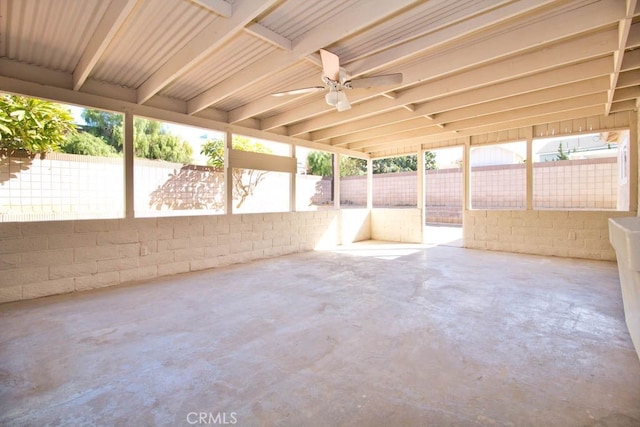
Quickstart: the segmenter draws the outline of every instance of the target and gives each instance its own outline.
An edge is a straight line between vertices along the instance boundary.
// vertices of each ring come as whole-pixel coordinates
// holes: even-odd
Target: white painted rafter
[[[444,51],[436,55],[426,56],[423,62],[403,69],[403,85],[419,83],[433,79],[442,78],[447,75],[503,58],[503,69],[493,68],[493,74],[511,76],[519,70],[524,74],[530,69],[538,67],[537,62],[526,58],[522,61],[510,61],[508,56],[524,52],[551,66],[568,62],[564,57],[581,57],[586,58],[610,52],[611,43],[616,43],[616,31],[608,30],[570,40],[570,36],[588,31],[595,26],[600,27],[619,19],[624,13],[618,2],[611,0],[590,4],[576,10],[569,19],[564,15],[554,15],[522,27],[513,26],[510,31],[491,29],[489,33],[480,37],[477,42],[464,45],[459,48]],[[305,118],[317,116],[313,111],[328,111],[321,102],[271,117],[262,121],[262,129],[268,129],[300,121],[291,128],[291,135],[313,131],[329,125],[337,120],[343,120],[339,113],[331,112],[304,122]],[[359,108],[364,117],[385,106],[389,109],[421,100],[407,99],[402,92],[397,99],[378,104],[378,98],[369,102],[371,111],[367,108]],[[546,50],[528,51],[531,45],[554,45],[554,43],[564,46],[569,45],[573,46],[573,52],[562,49],[562,54]],[[472,70],[470,74],[476,79],[482,74]],[[357,114],[351,113],[351,120],[357,119]],[[357,103],[359,99],[353,99],[351,103]]]
[[[170,83],[187,72],[196,64],[239,32],[258,15],[276,2],[278,0],[242,0],[237,2],[230,18],[220,18],[215,20],[190,41],[186,45],[138,88],[138,103],[144,103]]]
[[[545,109],[558,104],[549,104],[563,99],[580,98],[571,103],[561,104],[573,106],[577,102],[586,104],[595,100],[602,99],[608,88],[608,79],[605,75],[596,78],[552,88],[545,89],[528,93],[490,101],[463,108],[456,109],[438,114],[433,121],[422,118],[422,120],[414,119],[416,128],[431,125],[447,125],[451,129],[459,129],[457,124],[462,121],[475,120],[485,120],[490,121],[487,117],[499,117],[494,114],[502,112],[508,112],[528,108],[527,112],[538,112],[532,107],[541,105]],[[371,138],[373,129],[369,129],[340,137],[331,139],[331,145],[345,146],[350,143]],[[379,136],[389,135],[404,130],[410,130],[412,121],[405,121],[401,123],[393,123],[375,128],[375,133]]]
[[[626,0],[626,13],[624,18],[619,21],[618,28],[618,49],[613,53],[614,62],[613,71],[610,77],[610,86],[607,103],[605,105],[605,115],[609,115],[614,97],[621,68],[622,68],[623,59],[631,27],[633,15],[635,11],[637,0]]]
[[[352,77],[357,77],[393,62],[397,62],[422,50],[433,49],[440,45],[451,41],[451,39],[460,38],[479,31],[483,28],[493,25],[498,21],[510,19],[519,14],[526,13],[536,8],[544,6],[549,0],[542,2],[538,0],[526,0],[507,5],[502,8],[496,8],[501,3],[494,3],[486,14],[487,5],[477,3],[469,6],[466,11],[469,15],[473,16],[471,20],[460,22],[455,21],[449,25],[444,25],[440,31],[435,31],[399,45],[394,44],[393,48],[380,49],[377,54],[349,63],[344,64]],[[248,113],[257,114],[266,111],[264,106],[269,104],[271,108],[277,108],[285,101],[280,98],[268,97],[269,103],[262,100],[255,101],[260,106],[250,104],[242,108],[241,112],[232,111],[230,115],[237,121],[244,119]],[[316,111],[320,112],[329,110],[325,105],[324,109],[321,103]],[[266,130],[279,125],[270,126]]]
[[[102,55],[116,35],[118,31],[138,2],[138,0],[113,0],[109,5],[106,10],[95,31],[91,37],[73,73],[73,90],[79,90],[87,79]]]
[[[228,78],[216,86],[195,97],[188,103],[189,113],[193,114],[243,89],[256,82],[267,78],[286,67],[330,44],[338,39],[357,32],[393,13],[416,2],[416,0],[396,0],[392,2],[384,0],[371,0],[367,2],[357,3],[345,13],[340,14],[330,21],[310,30],[297,40],[293,40],[293,48],[291,52],[276,52],[261,60],[260,67],[248,67]]]
[[[292,51],[292,41],[256,22],[253,22],[245,27],[245,31],[250,34],[277,47],[287,51]]]
[[[209,10],[214,13],[223,17],[228,18],[232,16],[233,9],[231,4],[223,0],[191,0],[192,2],[197,4]]]
[[[597,82],[597,91],[606,90],[608,85],[608,74],[610,70],[611,56],[595,59],[591,61],[574,64],[561,68],[556,68],[516,79],[493,84],[437,98],[417,105],[414,117],[428,116],[433,120],[437,119],[442,120],[443,115],[435,114],[451,110],[455,110],[503,98],[509,98],[516,95],[525,94],[520,102],[532,102],[532,96],[540,96],[541,92],[551,98],[571,95],[576,91],[588,92],[583,88],[590,88]],[[384,113],[373,117],[350,122],[344,125],[334,126],[311,133],[312,140],[333,138],[345,134],[368,129],[369,123],[374,122],[380,126],[406,120],[410,113],[398,120],[394,114]],[[344,132],[347,128],[352,132]],[[494,105],[489,110],[498,106]],[[451,120],[447,118],[444,122]]]

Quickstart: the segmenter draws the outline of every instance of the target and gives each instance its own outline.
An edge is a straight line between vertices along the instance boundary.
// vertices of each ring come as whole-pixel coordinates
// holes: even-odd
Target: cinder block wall
[[[416,208],[396,209],[374,208],[371,213],[371,238],[377,240],[407,243],[422,243],[424,226],[422,222],[422,210]]]
[[[340,239],[340,211],[327,211],[231,215],[125,219],[8,223],[0,223],[0,302],[5,302],[116,285],[127,282],[192,271],[200,270],[285,254],[311,250],[317,247],[335,245]],[[362,228],[359,238],[369,239],[368,221]]]
[[[557,211],[535,210],[466,210],[464,214],[464,246],[469,248],[516,252],[543,255],[615,261],[615,253],[609,242],[608,217],[635,216],[635,212],[595,211]]]

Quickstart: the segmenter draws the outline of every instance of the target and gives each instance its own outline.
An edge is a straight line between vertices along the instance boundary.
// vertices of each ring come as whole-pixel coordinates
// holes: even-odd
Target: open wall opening
[[[470,209],[526,209],[526,141],[515,142],[472,147],[470,151]]]
[[[2,94],[0,98],[1,108],[6,119],[2,121],[2,137],[0,141],[0,222],[85,219],[100,218],[119,218],[124,216],[124,165],[122,152],[123,114],[101,110],[87,109],[26,97]]]
[[[224,142],[222,133],[199,128],[178,125],[139,117],[134,117],[134,197],[135,215],[139,217],[187,215],[223,214],[225,211],[224,156]]]
[[[340,156],[340,204],[341,208],[365,208],[367,205],[367,161],[362,159],[346,156]]]
[[[463,147],[449,147],[451,148],[434,149],[425,152],[425,220],[427,225],[446,224],[462,226],[463,194]]]
[[[296,147],[297,170],[296,179],[296,211],[310,211],[332,209],[334,208],[334,197],[335,191],[333,177],[333,164],[335,156],[331,153],[313,150],[302,147]]]
[[[387,208],[415,208],[417,204],[416,171],[417,171],[417,155],[408,155],[406,156],[394,157],[382,159],[376,159],[372,161],[373,167],[373,207],[376,208],[382,207]]]
[[[619,188],[628,183],[628,174],[627,170],[629,130],[622,130],[551,138],[537,139],[533,140],[533,205],[534,209],[587,210],[628,210],[628,201],[625,205],[625,198],[618,200]]]
[[[230,212],[234,214],[249,213],[288,212],[290,208],[291,195],[291,174],[286,172],[270,170],[268,156],[275,156],[292,159],[292,149],[290,145],[234,134],[232,138],[232,149],[241,152],[248,152],[258,155],[244,157],[243,163],[248,166],[236,167],[232,166],[231,174],[233,197],[233,204],[230,208]]]

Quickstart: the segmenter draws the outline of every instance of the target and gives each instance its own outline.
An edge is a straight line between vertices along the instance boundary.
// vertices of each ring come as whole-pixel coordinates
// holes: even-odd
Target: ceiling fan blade
[[[402,83],[403,76],[400,72],[396,74],[382,75],[362,78],[354,79],[349,82],[347,82],[350,87],[355,89],[358,88],[369,88],[378,86],[393,85],[398,85]]]
[[[345,92],[339,90],[338,95],[338,101],[336,105],[337,111],[340,111],[338,112],[349,110],[351,107],[350,103]]]
[[[281,97],[279,96],[297,95],[318,92],[323,91],[327,88],[321,86],[317,86],[315,87],[310,87],[297,89],[286,91],[274,93],[270,94],[273,96]]]
[[[324,75],[330,79],[335,81],[339,81],[340,75],[340,70],[339,57],[332,53],[323,49],[320,49],[321,60],[322,62]]]

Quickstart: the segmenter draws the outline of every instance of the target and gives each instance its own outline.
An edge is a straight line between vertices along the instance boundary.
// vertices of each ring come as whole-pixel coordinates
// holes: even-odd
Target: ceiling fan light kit
[[[402,73],[367,77],[363,78],[350,79],[345,69],[340,67],[339,56],[321,48],[320,53],[323,70],[321,77],[324,87],[320,86],[296,89],[272,94],[274,96],[298,95],[329,90],[325,96],[325,100],[328,105],[335,106],[338,111],[344,111],[352,108],[344,89],[363,88],[367,88],[386,85],[400,85],[402,82]]]
[[[325,96],[325,100],[328,105],[335,106],[338,104],[339,100],[339,94],[337,91],[331,90]]]

